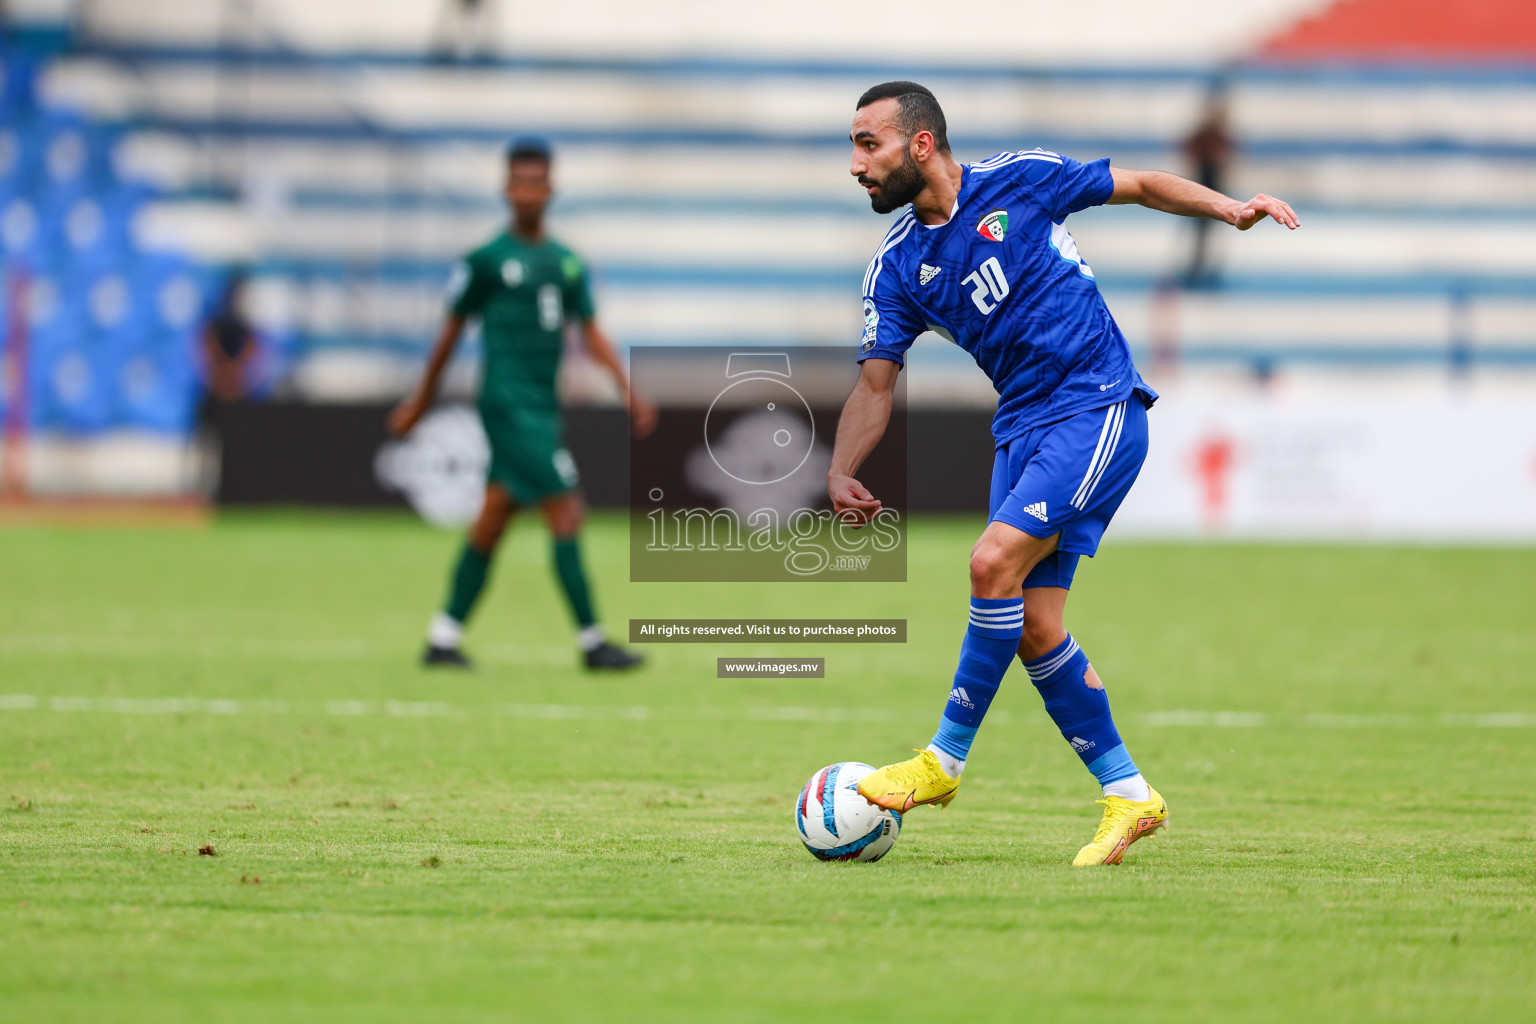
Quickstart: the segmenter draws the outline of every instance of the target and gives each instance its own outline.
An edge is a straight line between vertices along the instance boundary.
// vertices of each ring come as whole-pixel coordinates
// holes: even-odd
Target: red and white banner
[[[1151,448],[1145,467],[1111,528],[1111,536],[1223,536],[1280,539],[1389,539],[1456,541],[1536,541],[1536,395],[1484,397],[1457,394],[1384,396],[1231,397],[1173,393],[1161,400],[1150,415]]]

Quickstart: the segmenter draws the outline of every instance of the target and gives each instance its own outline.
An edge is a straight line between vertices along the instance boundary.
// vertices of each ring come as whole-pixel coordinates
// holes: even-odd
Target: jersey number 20
[[[973,302],[983,315],[988,315],[995,310],[997,303],[1009,293],[1009,286],[999,260],[994,256],[984,261],[977,270],[964,278],[962,283],[973,285],[971,296]]]

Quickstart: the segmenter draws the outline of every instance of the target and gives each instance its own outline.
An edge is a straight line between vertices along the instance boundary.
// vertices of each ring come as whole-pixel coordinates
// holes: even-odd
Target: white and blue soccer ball
[[[901,829],[901,814],[872,804],[857,792],[858,781],[876,769],[862,762],[840,762],[826,767],[814,774],[803,789],[796,802],[796,823],[801,840],[812,855],[822,860],[878,861],[894,846]]]

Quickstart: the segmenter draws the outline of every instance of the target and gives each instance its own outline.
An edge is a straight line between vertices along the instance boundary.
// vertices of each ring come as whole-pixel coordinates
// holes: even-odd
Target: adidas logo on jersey
[[[964,707],[974,709],[975,705],[970,699],[966,691],[963,687],[956,687],[952,691],[948,700],[957,703]]]
[[[1071,746],[1075,751],[1080,753],[1095,746],[1095,742],[1085,740],[1080,737],[1074,737],[1069,741]]]
[[[1024,507],[1024,511],[1043,522],[1048,522],[1047,506],[1045,502],[1041,501]]]
[[[941,272],[942,268],[921,263],[920,268],[919,280],[921,285],[925,285],[929,283]]]

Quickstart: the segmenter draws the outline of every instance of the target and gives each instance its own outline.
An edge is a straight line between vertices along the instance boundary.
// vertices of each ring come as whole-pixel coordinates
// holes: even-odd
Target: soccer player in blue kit
[[[1059,730],[1103,788],[1105,810],[1093,840],[1078,853],[1073,865],[1119,864],[1130,844],[1166,825],[1167,804],[1145,781],[1116,730],[1103,684],[1062,620],[1078,558],[1095,554],[1105,529],[1133,483],[1148,451],[1147,412],[1158,396],[1138,375],[1127,344],[1064,224],[1066,216],[1093,205],[1135,203],[1164,212],[1222,220],[1244,231],[1267,216],[1291,230],[1300,223],[1288,204],[1264,194],[1242,203],[1170,173],[1111,168],[1107,159],[1086,163],[1038,149],[1004,153],[964,166],[951,156],[944,115],[932,92],[914,82],[890,82],[872,88],[859,99],[850,135],[853,151],[850,168],[879,214],[906,207],[878,248],[864,278],[861,375],[841,414],[827,486],[838,515],[866,522],[882,505],[854,476],[884,433],[902,357],[919,333],[931,329],[970,353],[998,390],[989,524],[971,551],[969,621],[951,691],[934,740],[911,760],[883,767],[862,779],[857,789],[870,802],[899,811],[954,799],[973,739],[1013,657],[1018,655]]]

